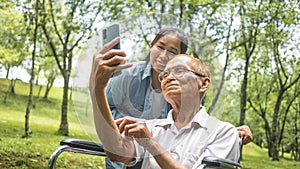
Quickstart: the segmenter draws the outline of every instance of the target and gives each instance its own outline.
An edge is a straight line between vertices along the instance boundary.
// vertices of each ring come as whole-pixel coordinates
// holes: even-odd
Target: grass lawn
[[[17,81],[16,86],[16,95],[10,94],[6,104],[2,102],[9,84],[8,80],[0,79],[0,168],[10,169],[13,168],[35,169],[48,168],[48,160],[52,152],[59,146],[59,141],[67,137],[63,136],[57,135],[56,130],[57,132],[60,122],[62,89],[53,87],[47,100],[40,98],[35,108],[31,109],[30,118],[30,127],[32,134],[30,138],[22,138],[24,131],[25,112],[28,99],[26,96],[29,92],[29,88],[28,84]],[[70,153],[62,153],[59,157],[56,163],[58,169],[83,168],[104,168],[104,159],[101,157]],[[71,103],[70,103],[68,116],[69,124],[69,138],[91,139],[87,136],[79,123],[77,116]],[[37,95],[38,86],[37,88],[36,86],[34,94]],[[43,94],[43,89],[41,93]]]
[[[16,85],[16,95],[9,95],[6,105],[2,102],[9,84],[8,80],[0,79],[0,168],[17,168],[36,169],[47,168],[49,158],[51,154],[58,146],[60,141],[67,137],[57,135],[56,132],[60,123],[60,112],[62,89],[53,87],[47,100],[41,99],[37,102],[36,107],[31,111],[30,118],[30,128],[32,132],[32,136],[29,138],[21,138],[24,134],[24,118],[27,102],[27,97],[29,88],[28,84],[18,81]],[[273,162],[267,155],[267,150],[259,148],[256,144],[251,143],[243,147],[243,159],[241,163],[244,169],[295,169],[300,167],[300,163],[288,159],[289,155],[277,162]],[[78,168],[104,168],[104,157],[99,157],[79,154],[69,153],[62,153],[57,161],[57,168],[63,169]],[[69,137],[84,139],[89,139],[82,128],[72,105],[70,103],[68,116],[69,124]],[[34,94],[37,95],[38,87],[36,87]]]
[[[280,161],[272,161],[268,156],[268,151],[267,149],[263,149],[253,143],[249,143],[249,144],[244,146],[243,149],[243,159],[241,162],[242,167],[243,165],[243,169],[296,169],[300,168],[300,162],[296,162],[290,159],[289,160],[290,156],[289,154],[285,154],[284,158],[281,158]]]

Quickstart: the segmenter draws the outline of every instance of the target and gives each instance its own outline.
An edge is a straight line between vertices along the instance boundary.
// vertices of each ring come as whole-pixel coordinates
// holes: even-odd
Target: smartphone
[[[114,23],[110,25],[109,25],[102,30],[103,45],[111,41],[117,37],[121,36],[120,35],[119,24],[115,23]],[[120,43],[116,44],[116,45],[111,48],[113,49],[120,49]]]

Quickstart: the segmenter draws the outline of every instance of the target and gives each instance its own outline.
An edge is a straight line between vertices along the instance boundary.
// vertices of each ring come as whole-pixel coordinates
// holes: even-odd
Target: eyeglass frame
[[[183,67],[180,67],[174,70],[183,69],[185,71],[181,76],[175,75],[177,73],[174,71],[172,71],[172,73],[175,78],[182,77],[185,73],[190,72],[191,72],[200,77],[208,77],[204,75],[188,69]],[[171,74],[169,70],[166,70],[162,71],[160,74],[159,72],[158,78],[159,82],[161,82],[167,77]],[[162,75],[165,73],[167,73],[167,76]]]

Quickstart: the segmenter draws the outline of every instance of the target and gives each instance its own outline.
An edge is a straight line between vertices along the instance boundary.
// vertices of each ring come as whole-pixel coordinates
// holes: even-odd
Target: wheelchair
[[[71,138],[67,138],[60,141],[60,145],[51,155],[48,163],[49,169],[55,169],[56,161],[59,156],[62,152],[70,152],[84,154],[90,155],[101,156],[105,157],[106,155],[102,145],[99,143],[83,140]],[[217,169],[215,168],[224,169],[242,169],[242,166],[238,163],[229,160],[216,157],[212,156],[207,156],[202,160],[202,164],[204,164],[204,168],[207,169]],[[142,163],[140,162],[135,165],[136,166],[130,167],[125,168],[127,169],[136,169],[140,168]]]

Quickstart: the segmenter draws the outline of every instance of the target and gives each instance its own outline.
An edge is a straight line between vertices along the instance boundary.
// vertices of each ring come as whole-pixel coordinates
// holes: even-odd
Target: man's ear
[[[209,77],[206,77],[202,78],[198,78],[199,80],[198,81],[199,91],[200,93],[204,93],[209,87],[211,82]]]

